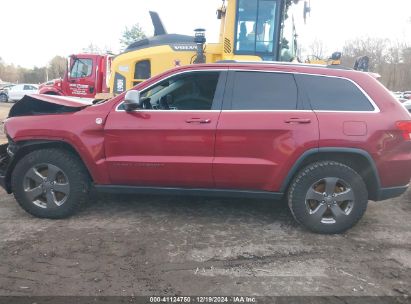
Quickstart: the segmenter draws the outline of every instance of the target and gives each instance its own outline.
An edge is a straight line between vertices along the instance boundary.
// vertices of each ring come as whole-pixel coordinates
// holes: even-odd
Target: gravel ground
[[[395,296],[408,302],[409,298],[404,297],[411,291],[411,190],[399,198],[377,203],[371,201],[365,216],[358,225],[343,235],[325,236],[309,233],[296,224],[284,202],[250,200],[139,196],[94,196],[81,212],[67,220],[44,220],[31,217],[19,208],[13,197],[0,190],[0,295],[32,295],[42,296],[65,295],[174,295],[319,296]]]

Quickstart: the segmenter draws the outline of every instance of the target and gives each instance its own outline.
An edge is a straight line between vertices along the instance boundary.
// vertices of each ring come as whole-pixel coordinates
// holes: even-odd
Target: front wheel
[[[0,94],[0,101],[1,103],[5,103],[8,102],[8,98],[6,94]]]
[[[64,218],[69,216],[76,212],[84,203],[86,199],[89,186],[89,178],[83,165],[79,159],[70,153],[59,149],[45,149],[32,152],[20,159],[12,173],[12,189],[17,201],[22,208],[29,213],[37,217],[55,219]]]
[[[344,232],[355,225],[363,215],[366,210],[368,202],[368,194],[366,186],[363,180],[359,174],[351,168],[343,164],[331,161],[324,161],[310,164],[299,172],[293,181],[289,189],[288,196],[288,203],[295,220],[313,232],[325,234],[335,234]]]

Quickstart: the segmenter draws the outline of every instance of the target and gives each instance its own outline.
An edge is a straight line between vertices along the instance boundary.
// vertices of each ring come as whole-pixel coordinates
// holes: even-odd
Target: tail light
[[[398,121],[396,124],[397,130],[398,128],[401,132],[402,131],[403,138],[406,140],[411,141],[411,121]]]

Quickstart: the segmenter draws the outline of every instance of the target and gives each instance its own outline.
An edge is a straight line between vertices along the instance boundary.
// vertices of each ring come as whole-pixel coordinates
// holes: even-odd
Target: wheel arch
[[[50,95],[54,95],[58,96],[62,95],[58,92],[54,91],[47,91],[41,94]]]
[[[280,192],[285,193],[290,185],[293,179],[300,170],[309,164],[318,161],[324,160],[335,161],[347,165],[356,171],[363,179],[367,187],[369,199],[374,200],[378,200],[381,184],[376,165],[370,154],[365,150],[353,148],[327,147],[328,148],[311,149],[302,154],[289,171],[289,172],[282,185]]]
[[[9,99],[7,94],[4,92],[0,92],[0,96],[5,96],[6,101],[4,102],[8,102]]]
[[[55,95],[60,96],[62,95],[62,92],[55,88],[47,87],[45,88],[43,88],[39,90],[39,94],[51,95]]]
[[[7,193],[12,193],[11,184],[11,176],[14,169],[19,160],[28,154],[34,151],[42,149],[48,149],[52,148],[64,150],[76,156],[83,165],[91,181],[93,181],[93,177],[91,174],[89,169],[86,164],[80,156],[78,152],[73,146],[68,143],[63,141],[39,140],[35,140],[31,141],[27,141],[18,143],[18,147],[7,168],[5,176],[5,183]]]

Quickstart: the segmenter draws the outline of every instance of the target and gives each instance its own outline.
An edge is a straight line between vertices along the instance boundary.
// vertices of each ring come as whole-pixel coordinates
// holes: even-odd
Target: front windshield
[[[275,38],[277,29],[279,22],[277,19],[277,8],[278,10],[277,0],[238,0],[236,30],[236,53],[241,54],[265,54],[273,56],[277,43]]]

